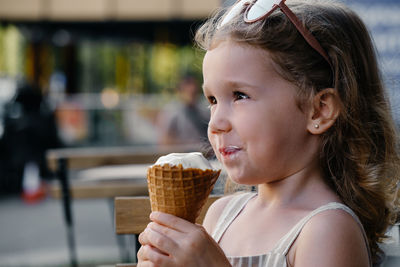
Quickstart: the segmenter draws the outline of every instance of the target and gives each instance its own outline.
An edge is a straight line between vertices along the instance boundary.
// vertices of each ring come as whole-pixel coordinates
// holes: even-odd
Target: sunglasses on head
[[[311,47],[315,50],[327,61],[330,66],[332,66],[327,54],[320,44],[312,34],[302,23],[298,18],[289,8],[285,3],[286,0],[238,0],[232,7],[225,15],[222,21],[218,27],[222,27],[242,12],[243,9],[246,8],[244,12],[244,21],[248,23],[252,23],[262,19],[266,18],[273,12],[278,8],[282,11],[297,29]]]

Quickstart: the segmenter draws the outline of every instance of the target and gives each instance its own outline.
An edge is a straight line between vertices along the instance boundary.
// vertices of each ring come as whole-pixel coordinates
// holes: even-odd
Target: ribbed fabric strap
[[[348,207],[340,203],[335,202],[331,202],[316,209],[309,214],[300,221],[293,227],[289,233],[282,238],[273,251],[285,255],[287,254],[290,248],[298,236],[305,225],[311,218],[320,213],[329,210],[334,210],[339,209],[344,211],[350,214],[358,224],[362,231],[363,236],[367,246],[369,258],[370,266],[372,266],[371,263],[372,263],[371,258],[368,241],[365,231],[357,215]]]
[[[250,199],[254,197],[257,193],[250,192],[248,193],[243,193],[239,195],[233,196],[231,200],[229,201],[218,220],[216,226],[213,231],[212,236],[217,243],[219,242],[222,236],[226,230],[233,221],[241,211]]]

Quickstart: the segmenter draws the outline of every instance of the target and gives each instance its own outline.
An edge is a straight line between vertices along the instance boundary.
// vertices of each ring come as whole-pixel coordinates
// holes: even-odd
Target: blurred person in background
[[[199,97],[201,90],[197,80],[192,76],[185,76],[178,85],[177,92],[180,102],[176,105],[167,107],[166,109],[162,110],[158,119],[159,131],[159,144],[163,145],[184,144],[195,144],[207,142],[207,130],[209,115],[207,109],[200,104]]]
[[[47,149],[60,147],[61,143],[57,131],[54,115],[52,111],[49,107],[40,89],[28,83],[23,83],[17,89],[16,95],[5,107],[5,111],[2,119],[4,124],[4,132],[0,139],[0,195],[5,195],[23,193],[23,197],[35,197],[42,196],[43,192],[38,193],[41,189],[41,178],[48,179],[51,175],[46,165],[45,153]]]

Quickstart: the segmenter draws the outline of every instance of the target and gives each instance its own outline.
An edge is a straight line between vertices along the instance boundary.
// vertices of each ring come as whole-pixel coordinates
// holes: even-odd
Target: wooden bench
[[[115,223],[115,230],[117,234],[130,234],[138,236],[146,227],[149,222],[149,215],[151,212],[150,202],[149,197],[116,197],[114,201]],[[210,195],[199,216],[196,222],[200,224],[202,223],[206,213],[211,204],[216,200],[222,196],[220,195]],[[117,264],[116,267],[134,267],[137,265],[133,263],[129,264],[125,263],[123,264]]]

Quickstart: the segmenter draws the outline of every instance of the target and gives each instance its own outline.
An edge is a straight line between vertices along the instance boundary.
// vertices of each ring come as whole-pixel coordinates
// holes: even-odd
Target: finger
[[[141,245],[151,244],[150,243],[150,241],[149,241],[147,236],[148,232],[147,230],[150,229],[154,230],[171,238],[174,239],[174,233],[178,233],[177,231],[169,228],[165,226],[163,226],[153,222],[150,222],[142,233],[139,234],[138,240]]]
[[[148,261],[154,264],[153,266],[155,266],[159,267],[165,265],[169,265],[166,263],[170,262],[170,260],[169,256],[159,252],[157,249],[151,246],[147,245],[143,246],[142,246],[138,253],[138,260],[141,262],[146,262]]]
[[[142,245],[139,250],[138,249],[137,256],[138,262],[147,261],[148,261],[148,260],[145,255],[144,249],[146,245]]]
[[[137,254],[138,261],[146,261],[150,260],[146,257],[145,250],[146,252],[146,246],[148,246],[152,247],[149,245],[145,245],[145,246],[141,246],[141,248],[139,250]],[[154,247],[151,248],[156,252],[157,252],[166,256],[168,256],[158,249]]]
[[[178,233],[176,231],[167,227],[157,224],[158,226],[158,227],[153,226],[153,228],[151,225],[156,223],[152,222],[150,223],[149,223],[147,227],[139,236],[139,242],[142,246],[147,245],[153,246],[156,250],[158,246],[162,247],[162,243],[160,246],[159,242],[166,242],[162,240],[159,239],[170,239],[171,245],[170,244],[171,249],[177,248],[178,244],[174,241],[175,239],[174,235],[169,233],[170,232],[174,232]],[[155,231],[155,233],[153,233],[152,240],[149,239],[149,233],[151,233],[151,231]],[[161,250],[157,251],[165,254],[167,254]]]
[[[185,244],[189,244],[193,243],[202,242],[205,240],[213,239],[208,234],[204,227],[200,225],[191,224],[190,229],[188,228],[187,232],[182,232],[178,230],[172,229],[163,225],[153,222],[148,224],[147,229],[153,230],[167,237],[174,243],[174,247],[172,249],[178,248]],[[169,249],[168,254],[172,255],[171,254]]]
[[[143,246],[144,245],[148,245],[149,243],[149,242],[146,235],[146,231],[145,231],[147,228],[141,233],[140,234],[138,238],[139,243]]]
[[[146,229],[150,229],[166,236],[173,240],[177,240],[180,238],[182,238],[183,234],[182,232],[176,229],[171,228],[167,226],[154,222],[150,222],[147,227]]]
[[[172,229],[175,229],[181,232],[187,232],[191,230],[193,228],[194,224],[188,221],[173,215],[156,211],[150,214],[150,219],[154,222],[164,225]]]
[[[145,231],[142,232],[139,236],[139,241],[142,246],[142,247],[146,245],[150,245],[151,247],[151,244],[147,237],[146,232],[147,234],[146,227]],[[152,247],[158,252],[166,255],[168,254],[166,254],[160,250],[155,247]],[[139,248],[138,255],[140,251],[140,250]]]
[[[145,231],[146,239],[151,246],[161,250],[161,253],[168,255],[175,251],[179,248],[179,246],[175,241],[175,240],[163,234],[148,227]]]

